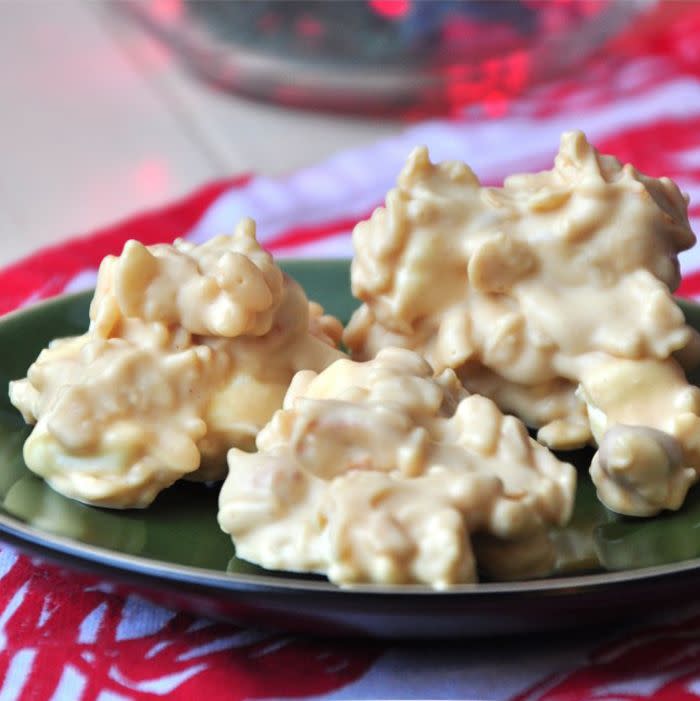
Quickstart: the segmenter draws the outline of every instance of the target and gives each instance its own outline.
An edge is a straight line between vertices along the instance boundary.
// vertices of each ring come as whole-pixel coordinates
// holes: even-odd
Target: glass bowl
[[[569,73],[610,39],[629,27],[633,20],[656,4],[653,0],[364,0],[328,2],[324,0],[240,0],[234,3],[217,0],[136,0],[120,4],[169,44],[191,69],[218,87],[274,103],[351,113],[420,115],[447,112],[475,103],[498,104],[536,83]]]

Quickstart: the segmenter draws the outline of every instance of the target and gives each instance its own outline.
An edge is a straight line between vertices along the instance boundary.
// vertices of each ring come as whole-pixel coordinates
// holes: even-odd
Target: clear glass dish
[[[364,114],[407,114],[444,113],[473,103],[503,101],[537,83],[570,72],[606,42],[628,28],[637,17],[657,4],[654,0],[368,0],[327,2],[323,0],[240,0],[232,3],[215,0],[131,0],[120,4],[172,47],[190,69],[220,88],[281,104]]]

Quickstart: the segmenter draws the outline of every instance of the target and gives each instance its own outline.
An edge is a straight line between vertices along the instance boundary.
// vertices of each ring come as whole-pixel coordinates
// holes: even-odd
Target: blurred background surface
[[[0,150],[6,166],[0,169],[0,266],[43,245],[91,230],[138,211],[162,205],[207,182],[239,173],[282,174],[315,163],[338,151],[367,144],[400,131],[408,122],[455,115],[476,104],[495,120],[507,113],[510,98],[560,76],[575,73],[585,60],[633,24],[648,32],[643,20],[660,4],[654,0],[522,0],[507,2],[436,0],[359,0],[352,2],[125,0],[117,2],[78,0],[4,0],[0,5],[0,83],[2,106]]]
[[[162,205],[210,180],[252,170],[276,175],[321,159],[337,150],[376,140],[398,128],[394,120],[350,119],[342,116],[291,110],[225,94],[190,76],[173,54],[147,31],[111,3],[76,0],[4,0],[0,5],[0,152],[4,163],[0,170],[0,266],[44,244],[81,233],[143,209]]]

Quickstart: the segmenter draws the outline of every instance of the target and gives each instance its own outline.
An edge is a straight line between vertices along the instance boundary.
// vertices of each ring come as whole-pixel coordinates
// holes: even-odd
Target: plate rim
[[[589,591],[614,585],[642,582],[700,571],[700,557],[678,562],[627,570],[504,582],[482,582],[458,584],[444,590],[436,590],[424,585],[398,585],[393,587],[367,584],[340,587],[326,580],[293,579],[295,573],[290,572],[288,578],[271,575],[219,572],[205,568],[175,564],[162,560],[119,552],[103,547],[80,542],[68,537],[46,533],[10,516],[0,513],[0,539],[5,536],[30,548],[71,557],[83,563],[110,567],[122,572],[148,576],[179,583],[185,582],[232,592],[253,591],[312,593],[347,595],[363,594],[382,597],[411,595],[451,598],[458,596],[475,596],[479,595],[500,596],[531,594],[571,593],[573,589]]]

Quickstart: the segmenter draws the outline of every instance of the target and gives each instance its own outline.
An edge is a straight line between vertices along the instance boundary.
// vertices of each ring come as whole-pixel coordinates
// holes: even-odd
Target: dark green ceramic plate
[[[700,488],[692,491],[682,511],[646,520],[616,516],[600,505],[585,470],[592,454],[586,450],[565,456],[581,467],[575,514],[570,525],[554,534],[559,553],[558,573],[550,579],[512,583],[484,583],[460,586],[444,594],[417,587],[396,588],[362,587],[351,591],[340,590],[321,578],[265,571],[236,558],[229,538],[219,530],[216,520],[217,488],[183,482],[167,490],[147,510],[113,511],[89,507],[60,496],[29,472],[22,461],[22,444],[29,431],[10,404],[5,390],[10,379],[22,377],[41,348],[52,338],[80,333],[86,328],[90,293],[59,298],[0,320],[0,496],[0,538],[22,548],[65,564],[104,574],[164,604],[237,621],[332,634],[369,634],[386,636],[447,637],[533,631],[600,621],[659,608],[661,602],[682,603],[692,598],[700,582]],[[349,292],[348,261],[296,261],[282,266],[302,283],[311,298],[322,301],[326,309],[346,321],[356,304]],[[686,305],[689,322],[700,329],[700,307]]]

